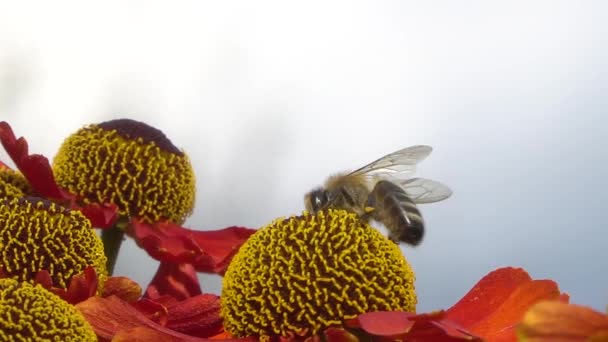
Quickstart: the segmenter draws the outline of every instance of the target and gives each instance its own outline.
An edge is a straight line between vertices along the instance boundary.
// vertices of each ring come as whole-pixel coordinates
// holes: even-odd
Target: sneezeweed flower
[[[53,170],[45,157],[28,153],[28,145],[24,138],[16,138],[7,122],[0,122],[0,140],[11,158],[37,194],[83,212],[93,223],[94,227],[107,228],[102,233],[105,252],[108,258],[108,270],[111,275],[125,229],[148,254],[162,262],[192,264],[199,272],[223,272],[229,260],[241,244],[254,231],[246,228],[234,227],[216,231],[196,231],[179,226],[191,212],[194,204],[194,177],[189,160],[185,153],[174,146],[162,132],[144,123],[126,119],[119,119],[91,125],[81,129],[66,139],[54,161]],[[206,242],[208,238],[221,244],[211,244]]]
[[[365,312],[387,310],[414,311],[417,301],[414,286],[414,273],[397,246],[354,214],[341,210],[329,210],[315,215],[305,213],[301,216],[278,220],[259,230],[244,244],[229,266],[224,278],[221,299],[225,330],[235,336],[298,336],[305,337],[315,335],[328,328],[342,325],[345,320],[352,319]]]
[[[553,341],[568,342],[588,341],[593,342],[608,341],[608,315],[594,310],[588,307],[566,303],[559,301],[543,301],[535,305],[527,311],[522,321],[518,328],[518,334],[520,341],[541,342],[549,342]]]
[[[33,281],[43,273],[48,275],[52,286],[62,289],[68,289],[73,277],[84,272],[91,265],[96,279],[101,287],[107,276],[106,267],[106,258],[103,252],[102,242],[91,228],[90,221],[78,211],[68,209],[47,200],[33,197],[26,197],[0,200],[0,269],[3,276],[12,278],[22,281]]]
[[[79,311],[74,307],[39,285],[34,285],[27,282],[20,282],[15,279],[3,278],[0,282],[0,340],[5,341],[98,341],[95,333]]]
[[[186,154],[173,145],[160,130],[140,122],[126,119],[119,119],[90,125],[80,129],[65,139],[53,161],[53,171],[58,185],[81,198],[85,204],[109,202],[117,205],[120,215],[128,217],[136,217],[145,222],[152,223],[167,219],[180,225],[192,213],[195,197],[195,179],[191,164]]]

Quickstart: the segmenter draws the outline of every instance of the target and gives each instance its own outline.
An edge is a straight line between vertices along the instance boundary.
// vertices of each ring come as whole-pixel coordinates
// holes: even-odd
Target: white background
[[[533,277],[555,279],[574,301],[603,310],[608,303],[607,232],[607,193],[608,155],[603,145],[607,135],[608,31],[606,2],[515,1],[506,3],[481,1],[369,2],[200,1],[164,2],[126,1],[87,5],[77,2],[1,2],[0,7],[0,120],[9,121],[17,134],[28,137],[31,151],[52,157],[65,137],[84,125],[122,117],[144,121],[163,130],[172,142],[190,155],[197,177],[197,204],[186,226],[212,230],[231,225],[259,227],[278,217],[301,212],[303,194],[331,173],[360,166],[387,153],[409,145],[430,144],[436,149],[420,166],[418,175],[443,181],[455,191],[452,199],[420,207],[428,224],[425,240],[419,248],[402,247],[416,272],[420,311],[450,307],[481,277],[498,266],[523,266]],[[153,275],[157,264],[128,240],[119,259],[116,272],[146,284]],[[218,276],[202,276],[204,290],[219,293],[221,282]]]

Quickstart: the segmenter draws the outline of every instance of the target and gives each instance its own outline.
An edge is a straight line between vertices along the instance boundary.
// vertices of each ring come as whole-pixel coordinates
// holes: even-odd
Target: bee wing
[[[426,158],[432,151],[432,147],[424,145],[417,145],[405,148],[389,154],[378,159],[369,164],[358,169],[352,172],[351,175],[361,175],[372,178],[381,179],[385,179],[395,181],[404,180],[412,176],[415,172],[416,168],[416,164]]]
[[[410,199],[411,199],[416,203],[426,203],[437,202],[446,199],[451,196],[452,190],[444,184],[433,180],[422,178],[411,178],[398,183],[404,190]]]

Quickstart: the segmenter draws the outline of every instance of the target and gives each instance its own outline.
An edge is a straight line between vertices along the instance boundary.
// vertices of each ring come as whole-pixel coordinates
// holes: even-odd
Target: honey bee
[[[436,202],[446,199],[451,196],[452,192],[448,187],[436,181],[422,178],[409,178],[415,173],[416,165],[432,152],[432,146],[417,145],[402,149],[380,158],[350,173],[345,172],[334,175],[328,178],[323,187],[316,188],[305,195],[304,199],[306,210],[313,213],[329,208],[338,208],[348,210],[355,213],[365,221],[373,219],[383,224],[389,230],[389,238],[396,243],[403,242],[413,245],[418,245],[422,240],[424,233],[424,221],[416,204]]]

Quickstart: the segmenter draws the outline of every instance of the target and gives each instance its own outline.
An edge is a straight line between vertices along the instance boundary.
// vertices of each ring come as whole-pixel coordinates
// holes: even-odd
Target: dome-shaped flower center
[[[26,282],[20,282],[14,279],[6,278],[0,280],[0,341],[97,341],[97,337],[88,323],[76,308],[69,304],[59,297],[39,285],[35,286]]]
[[[306,214],[302,216],[278,220],[256,232],[241,248],[231,263],[224,277],[222,295],[222,313],[226,330],[235,336],[312,335],[330,326],[341,325],[344,320],[353,318],[364,312],[387,310],[415,311],[416,299],[414,287],[414,273],[396,245],[353,214],[342,210],[330,210],[314,215]]]
[[[0,199],[9,198],[18,198],[26,196],[31,194],[32,190],[29,184],[23,175],[19,173],[8,168],[4,167],[0,165]]]
[[[49,272],[55,287],[67,288],[73,275],[81,273],[87,266],[93,266],[97,274],[101,287],[107,276],[106,261],[101,240],[91,228],[90,221],[78,211],[70,210],[43,199],[34,198],[0,200],[0,267],[5,275],[22,281],[31,281],[39,271],[45,270]]]
[[[56,179],[59,185],[84,198],[84,202],[109,202],[117,205],[121,214],[151,222],[167,219],[180,224],[191,214],[195,196],[195,177],[188,157],[171,143],[162,132],[141,122],[125,119],[121,119],[88,126],[77,131],[65,140],[54,160],[53,167]]]

